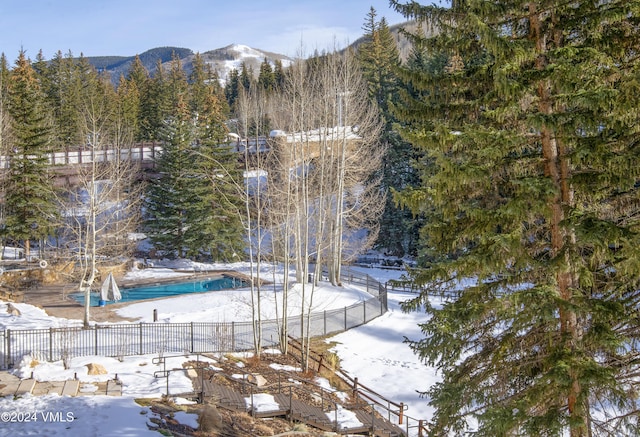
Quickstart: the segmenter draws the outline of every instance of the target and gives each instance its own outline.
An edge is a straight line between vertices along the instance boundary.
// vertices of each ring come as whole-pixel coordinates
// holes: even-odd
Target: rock
[[[254,384],[259,387],[263,386],[268,383],[267,382],[267,381],[262,375],[258,374],[249,374],[247,378],[248,382]]]
[[[7,313],[13,316],[21,316],[21,314],[20,310],[12,305],[12,303],[7,303]]]
[[[200,412],[198,419],[198,431],[205,432],[210,432],[219,430],[222,426],[222,418],[216,407],[214,405],[206,404]]]
[[[100,364],[94,363],[90,363],[85,366],[88,368],[88,374],[91,375],[103,375],[108,373],[106,369]]]

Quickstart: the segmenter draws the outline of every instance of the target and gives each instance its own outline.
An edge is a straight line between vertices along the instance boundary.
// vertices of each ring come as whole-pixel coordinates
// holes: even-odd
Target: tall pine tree
[[[417,173],[412,165],[413,154],[411,145],[400,137],[396,126],[397,121],[390,110],[391,103],[398,98],[400,84],[397,75],[400,62],[396,43],[384,17],[378,22],[376,10],[372,7],[366,18],[363,28],[365,32],[363,42],[358,48],[358,57],[364,76],[367,80],[370,98],[377,104],[385,123],[381,139],[387,148],[380,171],[381,186],[387,191],[385,209],[380,221],[380,227],[376,247],[393,256],[417,255],[418,232],[421,221],[419,213],[415,215],[398,203],[392,194],[418,182]]]
[[[276,87],[276,80],[275,76],[274,71],[269,62],[265,57],[262,62],[260,66],[259,74],[258,79],[258,86],[263,89],[267,92],[273,92]]]
[[[6,216],[3,231],[4,235],[23,243],[26,257],[30,256],[31,241],[42,241],[52,233],[52,229],[57,217],[55,198],[52,188],[51,171],[47,154],[51,151],[51,127],[45,102],[45,98],[31,63],[22,50],[9,77],[8,92],[8,110],[11,126],[11,150],[5,202]]]
[[[48,107],[52,108],[53,122],[54,148],[57,150],[74,149],[81,145],[86,144],[86,138],[81,138],[80,117],[80,112],[79,108],[83,90],[83,73],[70,51],[64,57],[59,50],[48,65],[40,68],[39,77],[44,86],[42,90],[46,93]]]
[[[200,180],[204,183],[202,195],[207,197],[201,199],[207,205],[206,232],[205,240],[211,259],[218,261],[230,261],[237,260],[244,247],[243,229],[240,214],[242,199],[238,188],[243,186],[242,174],[237,153],[225,146],[228,131],[224,123],[228,109],[226,102],[221,95],[217,78],[212,76],[200,57],[196,55],[190,77],[190,97],[192,112],[198,115],[195,122],[197,150],[199,156],[195,161],[195,165],[200,173]]]
[[[137,120],[135,124],[135,129],[134,134],[136,140],[154,139],[150,137],[151,133],[149,128],[150,124],[148,118],[152,114],[151,107],[152,103],[150,97],[150,80],[148,72],[142,63],[138,55],[136,55],[132,64],[125,77],[126,85],[127,89],[130,89],[133,94],[137,95],[137,101],[132,109],[135,111]]]
[[[162,62],[158,60],[154,72],[154,76],[146,81],[146,84],[141,91],[140,114],[140,125],[139,139],[153,141],[160,138],[163,125],[167,119],[171,114],[170,92],[167,88],[167,73],[163,67]],[[139,70],[134,71],[139,72]]]
[[[150,236],[156,248],[183,257],[213,257],[219,260],[229,260],[241,250],[242,242],[237,211],[233,198],[221,189],[223,178],[226,182],[230,174],[237,179],[237,160],[220,145],[226,141],[226,128],[223,122],[225,105],[218,98],[219,91],[215,82],[211,84],[203,62],[196,58],[189,85],[178,58],[174,57],[160,87],[165,93],[163,97],[170,108],[162,127],[159,138],[163,143],[163,152],[156,163],[160,178],[150,183],[147,199],[147,225]]]
[[[158,159],[156,165],[160,178],[150,182],[146,200],[146,222],[147,232],[155,247],[167,254],[180,257],[198,255],[202,246],[200,242],[202,224],[200,215],[203,209],[197,182],[198,174],[194,170],[194,156],[193,152],[194,136],[193,122],[186,102],[180,98],[174,115],[168,118],[159,134],[163,144],[163,152]]]
[[[412,310],[424,304],[431,317],[421,326],[426,337],[409,343],[424,360],[442,370],[442,380],[427,392],[436,411],[432,428],[433,435],[462,434],[470,422],[477,421],[477,435],[495,436],[508,435],[639,435],[638,383],[640,326],[638,322],[640,239],[639,158],[637,96],[640,91],[638,56],[640,4],[638,0],[576,1],[502,1],[456,0],[447,8],[392,1],[405,16],[437,26],[439,35],[419,42],[434,59],[447,58],[431,71],[406,71],[414,93],[406,93],[397,113],[408,125],[403,135],[426,153],[433,165],[423,166],[421,188],[406,192],[404,200],[415,208],[428,211],[423,244],[431,261],[415,272],[414,280],[429,289],[407,305]],[[431,293],[440,293],[445,297],[443,305],[431,306]]]

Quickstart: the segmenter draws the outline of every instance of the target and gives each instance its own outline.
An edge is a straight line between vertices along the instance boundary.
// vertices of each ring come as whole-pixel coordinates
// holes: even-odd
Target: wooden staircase
[[[372,412],[364,409],[342,406],[342,408],[352,411],[362,424],[354,426],[344,427],[331,417],[339,406],[335,402],[326,400],[322,402],[323,406],[314,405],[306,401],[296,398],[291,389],[280,387],[271,390],[267,387],[262,388],[259,392],[271,394],[278,407],[268,410],[252,408],[251,403],[251,393],[257,394],[257,387],[244,381],[243,394],[228,385],[203,378],[198,370],[198,376],[193,379],[194,393],[203,399],[213,399],[218,407],[237,412],[244,412],[258,418],[284,417],[292,421],[301,422],[318,429],[343,435],[352,435],[357,434],[381,437],[404,437],[404,433],[399,427],[391,423]]]

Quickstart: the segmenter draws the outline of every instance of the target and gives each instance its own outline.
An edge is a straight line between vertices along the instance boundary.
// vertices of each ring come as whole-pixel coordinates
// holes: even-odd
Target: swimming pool
[[[122,298],[118,303],[128,302],[156,298],[161,298],[193,293],[197,293],[244,287],[245,283],[240,279],[227,276],[207,278],[192,281],[157,284],[128,288],[120,288]],[[99,294],[95,292],[91,294],[90,306],[98,306],[99,302]],[[84,305],[84,293],[76,293],[69,295],[76,301]],[[111,300],[106,303],[116,303]]]

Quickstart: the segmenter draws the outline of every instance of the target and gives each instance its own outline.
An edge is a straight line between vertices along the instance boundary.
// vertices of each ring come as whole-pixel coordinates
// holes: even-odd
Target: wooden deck
[[[292,421],[301,422],[318,429],[343,435],[350,434],[372,435],[378,437],[401,437],[405,435],[402,429],[377,415],[363,409],[351,409],[362,425],[343,427],[332,418],[335,406],[325,409],[296,398],[289,393],[270,393],[278,407],[268,410],[251,408],[250,394],[241,394],[230,386],[197,376],[193,379],[194,395],[213,400],[218,407],[237,412],[244,412],[258,418],[285,417]]]

